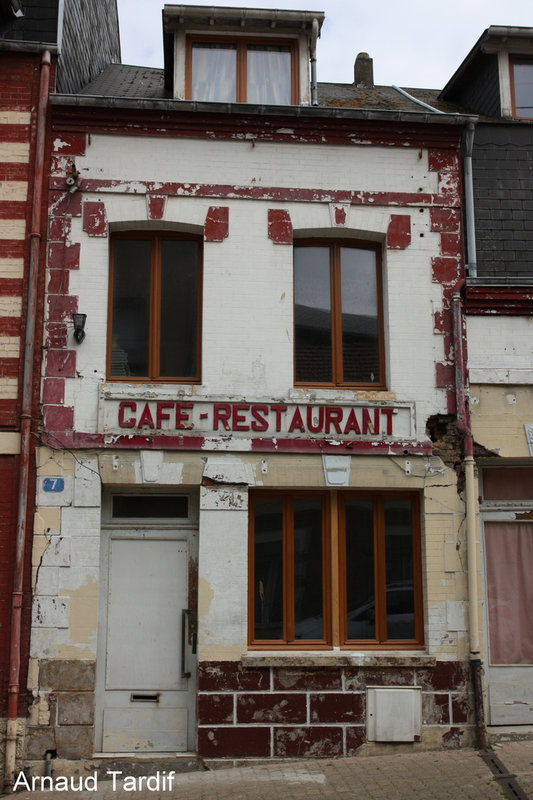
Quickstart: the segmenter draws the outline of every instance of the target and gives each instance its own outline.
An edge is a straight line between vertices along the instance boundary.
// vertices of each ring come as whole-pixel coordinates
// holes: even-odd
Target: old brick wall
[[[0,713],[5,713],[7,693],[12,580],[14,565],[18,496],[19,440],[26,311],[29,263],[29,237],[32,213],[36,122],[41,70],[41,55],[20,52],[0,51],[0,358],[2,362],[2,373],[0,377],[0,469],[3,482],[1,518],[2,534],[0,549]],[[21,680],[20,711],[24,714],[26,699],[25,693],[30,621],[30,565],[31,547],[26,547],[26,553],[21,642]],[[37,305],[35,361],[34,366],[34,393],[33,424],[36,420],[41,348],[42,299]],[[28,493],[28,518],[32,521],[33,507],[34,477],[31,473],[33,462],[30,454],[30,479]],[[39,278],[39,288],[44,285],[44,266]],[[26,528],[26,537],[31,538],[32,529],[30,523]],[[53,64],[49,83],[53,85],[55,68]],[[44,213],[41,223],[45,231]]]
[[[201,662],[199,666],[198,723],[198,751],[204,758],[313,757],[352,756],[366,742],[366,687],[371,686],[422,687],[422,739],[432,737],[436,746],[455,747],[468,744],[468,734],[465,725],[468,719],[468,664],[455,661],[436,663],[435,667],[420,667],[362,668],[349,666],[304,668],[280,667],[244,668],[237,662]]]

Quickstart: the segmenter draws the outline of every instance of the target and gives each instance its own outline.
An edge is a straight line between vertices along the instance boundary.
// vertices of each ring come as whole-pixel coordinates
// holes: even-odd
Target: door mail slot
[[[146,694],[142,693],[130,693],[130,702],[156,703],[159,703],[160,693],[150,693]]]

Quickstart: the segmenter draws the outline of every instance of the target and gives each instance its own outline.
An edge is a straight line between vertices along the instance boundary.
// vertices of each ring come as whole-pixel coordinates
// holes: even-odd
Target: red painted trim
[[[527,316],[533,315],[533,287],[529,286],[467,286],[465,307],[467,315],[494,315]]]
[[[49,268],[62,269],[79,269],[80,251],[81,246],[79,242],[70,244],[63,242],[53,242],[49,244],[48,255]]]
[[[409,215],[391,214],[387,234],[387,248],[392,249],[405,249],[411,244],[411,219]]]
[[[163,195],[148,194],[146,195],[148,218],[151,220],[162,220],[164,217],[167,197]]]
[[[170,436],[158,434],[151,435],[93,434],[67,430],[62,430],[49,438],[46,432],[42,434],[42,443],[54,448],[74,448],[85,449],[98,447],[104,449],[128,449],[149,450],[154,449],[194,451],[213,449],[209,443],[215,440],[219,443],[237,441],[242,443],[242,439],[237,439],[230,436],[207,437],[201,436]],[[251,440],[251,452],[309,453],[373,455],[429,455],[432,451],[431,442],[395,441],[350,441],[285,438],[272,437],[268,439],[264,438],[255,438]]]
[[[459,208],[461,204],[460,195],[454,196],[420,192],[384,192],[357,190],[328,190],[312,188],[275,187],[255,186],[236,186],[232,184],[207,184],[171,182],[161,183],[145,181],[131,181],[91,179],[83,179],[80,185],[82,191],[93,193],[116,192],[118,188],[122,194],[138,194],[143,191],[149,194],[155,190],[168,196],[266,200],[279,202],[332,203],[339,203],[355,205],[445,207],[430,210],[443,211],[444,219],[437,218],[436,225],[447,224],[446,230],[457,231],[459,224]],[[64,182],[63,178],[51,177],[50,187],[52,191],[57,191]],[[431,230],[442,230],[439,226]]]
[[[245,107],[235,109],[235,113],[202,112],[197,107],[193,110],[177,104],[165,109],[114,108],[112,112],[106,107],[53,107],[53,130],[61,135],[84,132],[126,135],[153,135],[176,138],[181,136],[214,139],[248,139],[262,141],[327,144],[405,146],[460,150],[462,125],[428,124],[396,120],[393,115],[381,121],[343,117],[343,109],[332,109],[331,116],[320,116],[315,109],[302,107],[295,109],[289,108],[284,115],[270,116],[248,113]]]
[[[61,155],[85,155],[86,149],[86,133],[72,133],[66,134],[64,133],[60,136],[56,136],[53,140],[53,147],[54,153]]]
[[[83,203],[83,229],[89,236],[100,237],[107,237],[108,232],[106,212],[104,203],[100,201],[87,201]]]
[[[229,207],[225,206],[210,206],[207,213],[204,228],[204,240],[207,242],[222,242],[229,234]]]
[[[291,245],[293,241],[293,228],[289,212],[283,209],[268,209],[268,237],[277,244],[287,244]]]

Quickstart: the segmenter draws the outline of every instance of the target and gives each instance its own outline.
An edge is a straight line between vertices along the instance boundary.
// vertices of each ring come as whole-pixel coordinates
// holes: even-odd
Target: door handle
[[[181,616],[181,678],[191,678],[191,672],[186,670],[186,630],[191,613],[191,609],[182,609]]]

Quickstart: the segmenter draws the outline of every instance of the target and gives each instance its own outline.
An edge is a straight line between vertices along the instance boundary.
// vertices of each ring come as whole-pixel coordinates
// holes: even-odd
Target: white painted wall
[[[446,410],[445,393],[435,388],[435,360],[443,360],[443,336],[433,334],[433,315],[441,306],[441,287],[432,282],[431,257],[440,255],[440,235],[430,231],[429,209],[354,205],[348,208],[346,226],[333,228],[328,198],[319,202],[286,202],[181,196],[168,198],[164,225],[201,232],[210,205],[229,205],[229,237],[222,242],[204,244],[202,384],[193,390],[196,397],[245,397],[251,400],[288,398],[340,400],[357,400],[358,392],[293,389],[293,283],[291,246],[275,244],[267,237],[268,208],[282,208],[289,212],[296,237],[313,234],[373,239],[384,243],[391,213],[410,213],[412,242],[405,250],[383,250],[384,295],[389,393],[363,393],[365,399],[416,402],[417,438],[424,439],[426,417]],[[103,200],[111,228],[158,226],[157,222],[148,223],[144,189],[137,181],[162,181],[303,189],[398,192],[438,192],[437,174],[427,170],[427,153],[414,148],[259,143],[140,137],[92,135],[85,156],[75,158],[82,179],[124,181],[120,186],[92,193],[84,191],[83,200]],[[77,350],[78,379],[67,380],[66,403],[75,407],[75,428],[91,433],[97,430],[98,391],[105,379],[109,238],[88,237],[79,218],[73,220],[71,241],[81,241],[81,268],[70,273],[70,292],[79,296],[79,308],[88,314],[86,341]],[[131,390],[142,395],[142,385]]]

